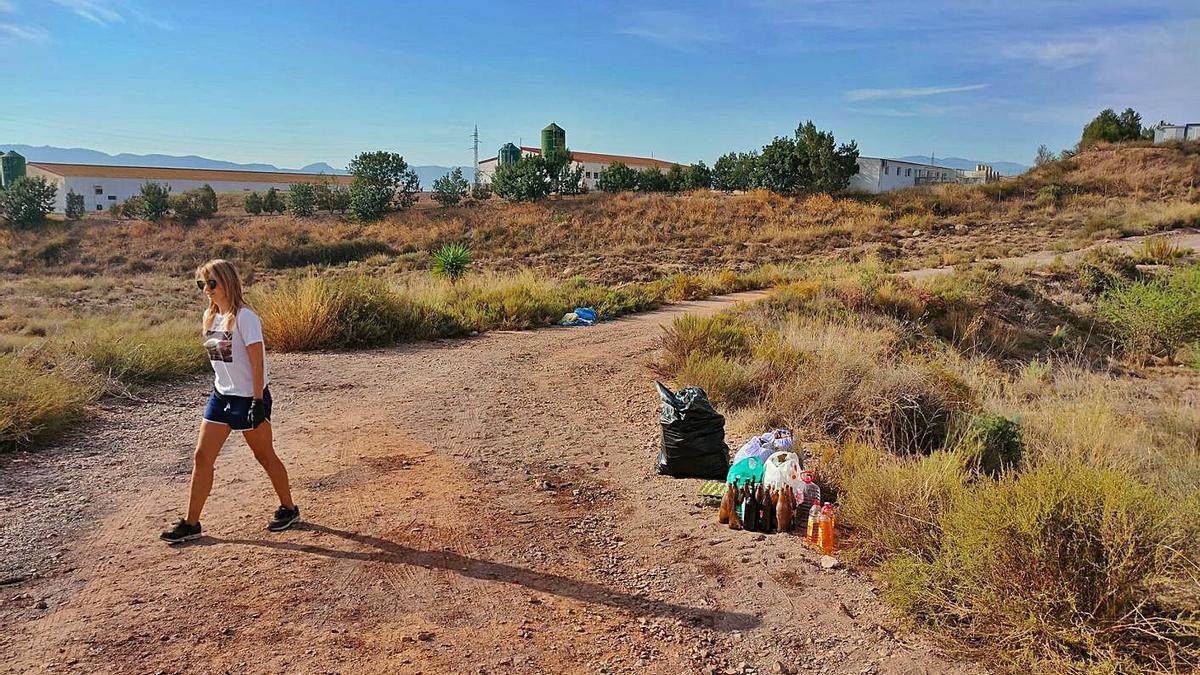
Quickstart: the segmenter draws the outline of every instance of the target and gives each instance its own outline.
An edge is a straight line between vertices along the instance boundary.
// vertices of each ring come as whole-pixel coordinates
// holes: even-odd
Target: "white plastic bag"
[[[763,482],[766,487],[781,489],[785,486],[803,491],[803,484],[801,478],[802,467],[799,457],[794,453],[787,451],[779,451],[768,457],[765,463],[764,477]]]

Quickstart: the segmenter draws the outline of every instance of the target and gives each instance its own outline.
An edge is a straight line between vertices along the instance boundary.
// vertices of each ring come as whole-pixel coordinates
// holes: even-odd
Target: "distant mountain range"
[[[99,151],[82,148],[63,148],[51,146],[33,146],[18,144],[0,144],[0,153],[14,150],[25,157],[27,161],[78,164],[207,169],[301,173],[347,174],[346,170],[333,167],[324,162],[317,162],[295,169],[277,167],[273,165],[256,163],[242,164],[191,155],[181,156],[158,154],[141,155],[126,153],[112,155]],[[409,167],[418,174],[423,189],[429,189],[435,179],[451,171],[454,167],[425,165]],[[474,176],[474,168],[463,166],[462,170],[465,178],[470,181]]]
[[[933,165],[965,170],[974,170],[977,164],[986,164],[1002,175],[1011,176],[1026,172],[1030,167],[1015,162],[996,162],[978,161],[955,157],[935,158]],[[929,164],[930,160],[929,156],[903,156],[895,159],[907,162]]]

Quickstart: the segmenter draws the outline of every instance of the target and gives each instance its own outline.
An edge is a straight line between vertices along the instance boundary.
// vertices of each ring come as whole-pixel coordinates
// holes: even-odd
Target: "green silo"
[[[553,150],[566,150],[566,131],[553,122],[541,131],[541,151],[543,155],[549,154]]]
[[[498,154],[498,165],[502,166],[515,163],[521,159],[521,150],[515,145],[510,142],[500,148]]]
[[[21,177],[26,176],[26,159],[21,155],[12,150],[0,156],[0,187],[6,187]]]

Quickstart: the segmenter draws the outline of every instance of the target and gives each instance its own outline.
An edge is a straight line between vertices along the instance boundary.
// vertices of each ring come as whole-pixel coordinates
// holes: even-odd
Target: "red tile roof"
[[[576,151],[572,150],[572,160],[583,163],[598,163],[606,165],[619,161],[629,166],[646,167],[655,167],[666,170],[671,168],[677,163],[652,158],[648,158]],[[528,147],[521,147],[523,153],[541,154],[540,148]],[[498,157],[492,157],[480,161],[480,164],[496,161]]]

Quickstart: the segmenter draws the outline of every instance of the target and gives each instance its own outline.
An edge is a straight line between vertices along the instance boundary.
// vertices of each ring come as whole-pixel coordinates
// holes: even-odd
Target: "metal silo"
[[[515,145],[510,142],[500,148],[498,154],[498,165],[503,166],[509,164],[515,163],[521,159],[521,150]]]
[[[14,151],[10,151],[0,156],[0,187],[6,187],[19,178],[26,175],[26,162],[24,157]]]
[[[541,133],[541,149],[543,156],[549,153],[553,150],[562,150],[566,149],[566,131],[553,122],[544,128]]]

